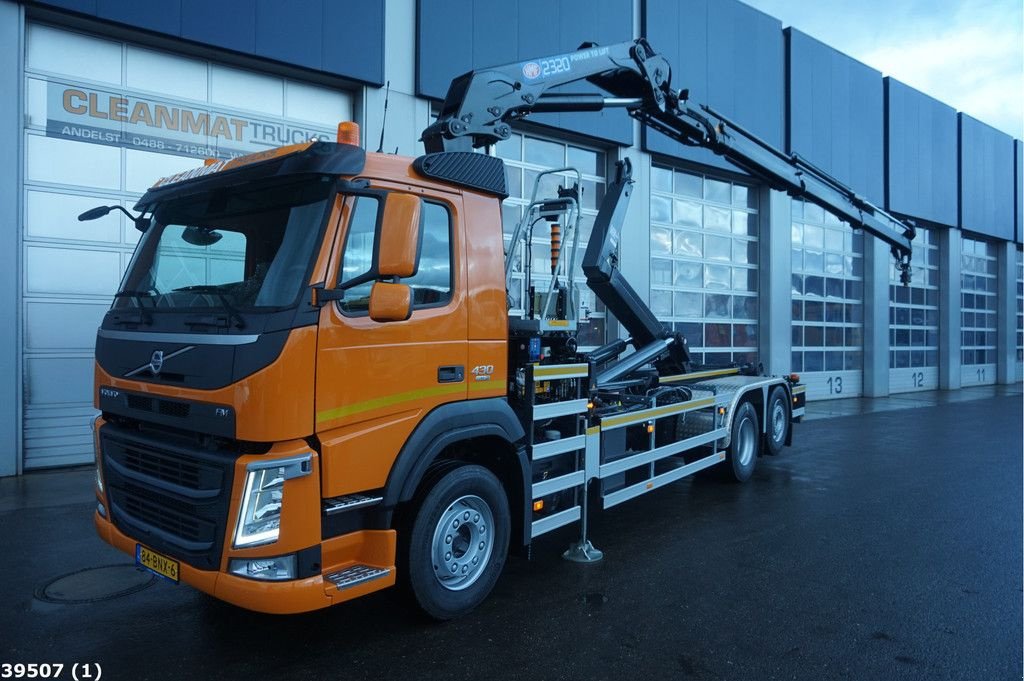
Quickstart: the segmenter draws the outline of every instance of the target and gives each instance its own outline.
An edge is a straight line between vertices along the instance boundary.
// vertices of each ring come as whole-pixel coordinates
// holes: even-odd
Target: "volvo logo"
[[[149,366],[150,371],[154,375],[158,375],[163,367],[164,358],[164,354],[162,350],[157,350],[153,352]]]
[[[155,350],[152,354],[149,362],[130,371],[123,375],[126,377],[131,377],[141,373],[147,371],[154,377],[158,376],[162,370],[165,362],[171,359],[194,349],[196,346],[187,346],[166,355],[163,350]]]

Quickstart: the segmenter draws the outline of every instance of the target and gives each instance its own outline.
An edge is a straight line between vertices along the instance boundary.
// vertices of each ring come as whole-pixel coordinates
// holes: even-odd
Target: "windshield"
[[[296,182],[250,185],[222,189],[167,201],[157,205],[149,229],[145,232],[120,289],[114,307],[141,307],[158,311],[179,311],[192,308],[249,309],[293,306],[307,278],[334,184],[331,177],[320,177]]]

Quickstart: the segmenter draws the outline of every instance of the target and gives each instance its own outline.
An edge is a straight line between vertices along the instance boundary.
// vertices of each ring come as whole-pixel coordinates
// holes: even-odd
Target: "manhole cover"
[[[152,585],[157,580],[156,576],[138,569],[131,563],[87,568],[51,579],[36,589],[34,594],[36,598],[45,602],[67,604],[85,604],[117,598],[138,592]]]

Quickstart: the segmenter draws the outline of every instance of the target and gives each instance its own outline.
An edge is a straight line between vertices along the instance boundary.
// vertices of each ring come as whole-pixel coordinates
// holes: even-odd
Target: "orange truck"
[[[618,162],[585,252],[579,253],[580,184],[573,168],[551,170],[564,185],[541,197],[539,176],[529,206],[505,243],[500,208],[507,191],[503,161],[473,150],[509,138],[511,122],[532,112],[622,108],[643,123],[683,141],[712,149],[776,187],[815,202],[889,243],[907,273],[913,230],[797,158],[781,154],[670,86],[670,67],[642,40],[470,72],[454,81],[437,121],[422,134],[427,153],[416,159],[363,151],[354,124],[340,124],[338,143],[310,142],[208,164],[156,182],[129,214],[143,236],[98,333],[95,370],[96,530],[103,540],[134,557],[139,566],[251,610],[292,614],[325,607],[403,582],[423,611],[440,620],[463,615],[481,602],[494,586],[509,552],[525,552],[534,537],[576,522],[581,532],[565,558],[590,562],[602,556],[587,540],[588,512],[610,507],[716,464],[734,481],[748,480],[760,454],[779,454],[803,412],[804,391],[796,376],[767,377],[751,366],[695,367],[689,359],[684,338],[666,331],[616,268],[623,216],[634,183],[628,161]],[[629,334],[597,348],[581,349],[575,340],[580,314],[577,287],[586,283]],[[602,95],[557,95],[548,89],[583,79],[602,90]],[[528,250],[545,249],[552,265],[536,272]],[[120,207],[102,206],[79,216],[88,221]]]

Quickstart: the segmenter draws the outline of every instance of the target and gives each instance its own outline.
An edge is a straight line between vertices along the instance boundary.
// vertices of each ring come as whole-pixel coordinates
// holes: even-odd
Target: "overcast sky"
[[[743,0],[748,4],[767,13],[864,63],[1019,139],[1024,137],[1024,2],[1018,0],[861,0]]]

